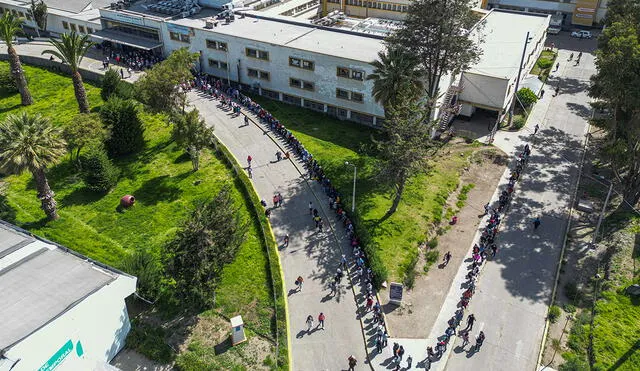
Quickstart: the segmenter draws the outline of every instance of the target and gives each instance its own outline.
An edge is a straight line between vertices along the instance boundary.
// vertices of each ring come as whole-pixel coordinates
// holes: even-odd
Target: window
[[[304,102],[304,107],[312,110],[320,112],[324,112],[324,104],[307,99],[305,99]]]
[[[94,31],[91,27],[87,27],[87,32],[88,34],[92,34]]]
[[[302,83],[301,80],[293,78],[290,78],[290,86],[298,88],[300,88]]]
[[[363,79],[364,74],[362,71],[354,70],[352,70],[351,73],[351,78],[353,79],[362,81],[364,78]]]
[[[290,86],[301,89],[312,91],[315,89],[314,83],[307,81],[302,80],[295,78],[290,78]]]
[[[81,25],[79,25],[78,28],[80,33],[85,33],[85,27]]]
[[[351,120],[362,124],[372,125],[373,123],[373,116],[352,111],[351,112]]]
[[[218,42],[218,50],[227,51],[227,43],[225,42]]]
[[[212,40],[207,39],[206,42],[206,47],[212,49],[217,49],[217,42]]]
[[[261,91],[262,95],[267,97],[271,99],[280,100],[280,93],[270,90],[262,88]]]
[[[225,62],[220,61],[219,64],[219,68],[225,70],[229,69],[228,68],[228,64]]]
[[[282,99],[282,101],[286,103],[291,104],[298,106],[301,106],[302,104],[302,100],[301,98],[285,94],[283,94]]]
[[[226,70],[228,69],[228,66],[226,62],[224,62],[212,59],[208,59],[208,63],[210,67]]]
[[[289,65],[291,66],[300,68],[302,64],[302,60],[297,58],[290,57],[289,60]]]
[[[314,68],[314,62],[306,60],[303,60],[302,67],[303,69],[312,70],[313,72]]]
[[[208,59],[208,63],[210,67],[218,68],[219,66],[219,62],[216,60],[212,59]]]
[[[250,48],[246,48],[246,55],[249,57],[265,60],[269,60],[269,53],[265,51],[258,50]]]
[[[314,89],[314,84],[312,82],[304,81],[303,80],[302,89],[308,90],[311,91],[315,90]]]
[[[190,41],[189,35],[181,34],[180,35],[180,41],[182,42],[189,43]]]
[[[180,34],[175,32],[170,32],[170,38],[171,40],[180,41]]]
[[[69,25],[68,22],[64,21],[62,23],[64,29],[67,30],[69,29]]]
[[[349,69],[347,68],[341,67],[337,67],[337,76],[339,77],[343,77],[348,78],[349,76]]]
[[[363,94],[355,92],[351,92],[351,100],[355,102],[362,103],[363,101]]]
[[[32,17],[29,11],[28,13],[27,11],[26,16],[27,20],[32,20]]]
[[[75,31],[73,32],[77,31],[76,26],[76,25],[72,23],[73,24],[70,24],[71,31]]]
[[[18,13],[21,18],[25,18],[25,13],[23,12],[18,12]]]
[[[269,72],[259,70],[251,68],[247,68],[249,78],[250,77],[258,78],[264,80],[269,80],[270,76]]]
[[[349,92],[345,90],[338,88],[336,90],[336,97],[341,99],[345,99],[348,100],[349,98]]]

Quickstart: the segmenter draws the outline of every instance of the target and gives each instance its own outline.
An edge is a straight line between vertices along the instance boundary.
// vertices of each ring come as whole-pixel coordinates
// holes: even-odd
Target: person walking
[[[555,88],[555,92],[554,96],[560,95],[559,94],[559,92],[560,88],[558,84]]]
[[[309,211],[310,215],[313,215],[313,210],[314,210],[313,206],[313,202],[310,201],[309,204]]]
[[[573,59],[574,53],[571,53],[568,60],[571,61]]]
[[[541,221],[539,217],[536,217],[533,222],[534,228],[534,230],[537,230],[541,223]]]
[[[393,354],[393,360],[394,362],[397,361],[398,357],[399,344],[396,342],[394,342],[392,350]]]
[[[470,314],[467,318],[467,325],[464,330],[467,331],[471,331],[473,327],[475,320],[476,320],[474,314]]]
[[[490,210],[490,204],[488,201],[484,206],[484,214],[482,216],[488,215]]]
[[[462,348],[464,348],[468,343],[469,345],[469,332],[467,331],[463,331],[461,335],[463,341],[462,344]]]
[[[401,344],[398,350],[398,361],[401,362],[402,360],[402,358],[405,352],[404,348]]]
[[[284,244],[282,244],[286,247],[288,247],[289,243],[289,235],[287,234],[285,234],[284,239]]]
[[[443,262],[443,267],[446,267],[449,263],[450,260],[452,256],[450,252],[451,251],[446,251],[448,252],[444,255]]]
[[[274,195],[272,200],[275,208],[279,207],[278,206],[279,200],[277,195],[278,194]]]
[[[376,349],[378,353],[382,353],[382,348],[383,350],[382,343],[382,342],[379,336],[378,338],[377,336],[375,344],[376,345]]]
[[[300,292],[302,291],[304,279],[303,280],[302,276],[298,276],[298,278],[296,279],[296,283],[298,290],[296,290]]]
[[[307,332],[310,332],[313,326],[313,317],[310,315],[309,314],[306,320],[307,328]]]
[[[537,134],[537,133],[539,129],[539,124],[536,124],[534,127],[534,135]]]
[[[476,339],[475,352],[479,351],[485,339],[485,336],[483,331],[480,331],[480,332],[477,338]]]
[[[124,79],[124,70],[122,67],[120,70],[121,79]]]
[[[412,365],[412,362],[413,360],[411,355],[409,355],[407,359],[407,365],[406,369],[411,369]]]
[[[320,313],[318,317],[318,327],[324,330],[325,315],[322,313],[324,312],[320,312]]]
[[[249,117],[245,115],[244,118],[244,122],[245,126],[248,126],[249,124]]]
[[[558,71],[559,67],[559,63],[557,63],[556,66],[555,71],[553,72]]]
[[[252,156],[249,155],[247,158],[248,166],[251,167]]]
[[[348,363],[349,367],[348,371],[354,371],[357,364],[357,362],[356,358],[352,355],[350,355],[348,359]]]
[[[247,168],[248,178],[251,179],[252,179],[252,168],[250,166]]]

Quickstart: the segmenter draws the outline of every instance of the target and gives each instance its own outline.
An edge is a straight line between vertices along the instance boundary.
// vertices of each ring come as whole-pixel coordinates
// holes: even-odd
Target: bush
[[[112,95],[116,93],[121,83],[121,77],[117,70],[110,68],[104,75],[101,81],[102,83],[101,96],[104,101],[107,101]]]
[[[571,282],[567,282],[564,286],[565,294],[568,299],[571,300],[574,305],[578,305],[579,306],[582,299],[582,293],[579,289],[576,282],[574,281],[569,281]]]
[[[160,327],[151,326],[134,319],[132,322],[132,328],[126,340],[127,346],[148,357],[149,359],[163,363],[168,363],[172,361],[175,355],[170,346],[166,343],[165,339],[166,333],[164,329]]]
[[[106,151],[101,147],[96,146],[89,149],[85,155],[84,153],[81,163],[83,164],[82,171],[82,177],[87,187],[91,190],[97,192],[109,192],[117,183],[120,172],[118,168],[113,164],[107,155]]]
[[[124,100],[113,95],[102,107],[100,111],[100,116],[103,123],[111,131],[111,136],[106,143],[106,147],[108,152],[111,157],[116,157],[136,152],[144,146],[144,127],[138,115],[137,106],[135,102],[131,100]]]
[[[550,59],[542,59],[542,58],[538,60],[537,63],[540,69],[544,69],[543,70],[551,67],[552,66],[554,61]]]
[[[17,93],[18,91],[17,86],[15,80],[10,71],[10,68],[7,64],[0,69],[0,93],[8,95]]]
[[[589,365],[586,359],[575,354],[570,353],[566,353],[562,355],[565,360],[565,363],[561,364],[558,369],[560,371],[580,371],[589,370]]]
[[[526,118],[524,116],[518,115],[516,116],[515,116],[513,120],[512,125],[514,129],[518,130],[525,126],[526,122]]]
[[[561,314],[561,310],[560,307],[554,305],[549,308],[548,317],[549,321],[553,323],[557,322],[557,321]]]
[[[522,105],[526,108],[527,108],[534,104],[538,99],[537,95],[530,89],[528,88],[521,88],[517,93],[518,100],[519,100]]]
[[[564,311],[568,313],[575,313],[576,311],[576,307],[574,305],[570,304],[565,304],[563,307]]]

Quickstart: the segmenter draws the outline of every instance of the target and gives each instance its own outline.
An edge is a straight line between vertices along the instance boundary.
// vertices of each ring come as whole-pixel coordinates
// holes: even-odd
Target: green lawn
[[[121,179],[113,191],[105,195],[97,195],[85,189],[73,166],[67,158],[49,171],[49,181],[58,202],[60,219],[49,223],[40,209],[31,175],[27,173],[2,179],[8,203],[15,213],[13,223],[109,265],[119,267],[124,256],[137,249],[145,248],[156,253],[160,252],[165,242],[174,235],[178,225],[190,212],[196,200],[212,198],[223,185],[231,183],[234,199],[240,207],[243,218],[252,220],[246,241],[242,246],[234,262],[225,267],[217,294],[217,311],[229,318],[241,313],[245,322],[256,332],[273,337],[272,321],[274,306],[265,246],[260,234],[258,221],[250,211],[252,207],[240,190],[239,180],[222,159],[208,151],[202,157],[200,170],[195,173],[191,170],[191,162],[182,149],[171,141],[171,129],[162,116],[142,113],[142,118],[146,128],[145,134],[146,146],[141,152],[115,162],[122,171]],[[31,112],[41,112],[60,125],[65,125],[78,112],[70,79],[41,69],[25,66],[30,85],[36,104],[26,109]],[[18,113],[22,108],[15,108],[19,95],[0,99],[1,120],[9,111]],[[134,194],[137,200],[134,207],[123,212],[116,211],[120,197],[126,194]],[[87,84],[92,108],[100,108],[99,89]]]
[[[540,80],[545,81],[548,76],[550,71],[554,68],[555,63],[554,63],[557,55],[555,52],[548,50],[543,50],[531,71],[531,74],[539,76]],[[540,64],[546,64],[550,67],[541,68]]]
[[[394,281],[403,279],[407,267],[417,254],[417,247],[429,234],[434,232],[434,223],[439,223],[447,196],[458,187],[460,172],[467,162],[472,149],[453,156],[446,156],[446,160],[438,160],[434,169],[430,174],[417,176],[407,186],[398,210],[388,219],[382,223],[377,223],[391,205],[392,195],[389,188],[380,185],[380,179],[376,179],[376,159],[371,154],[371,135],[378,133],[373,129],[350,122],[336,120],[321,114],[258,97],[259,103],[281,121],[303,144],[318,160],[328,176],[342,194],[346,205],[350,208],[353,177],[353,168],[345,165],[345,160],[357,165],[358,171],[356,198],[356,207],[372,237],[379,245],[380,256],[389,273],[389,279]]]

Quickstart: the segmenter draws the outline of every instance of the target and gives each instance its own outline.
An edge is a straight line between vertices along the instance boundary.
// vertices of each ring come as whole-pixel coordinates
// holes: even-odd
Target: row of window
[[[207,38],[206,43],[207,48],[219,50],[227,52],[227,43],[208,39]]]
[[[338,88],[336,88],[336,97],[341,99],[350,100],[354,102],[361,103],[363,103],[363,94],[358,92],[350,91]]]
[[[373,9],[377,9],[398,12],[406,13],[408,10],[408,6],[406,5],[386,3],[384,2],[376,2],[357,0],[346,0],[347,5],[370,8]]]
[[[190,39],[189,35],[179,33],[175,32],[170,32],[169,35],[171,40],[178,41],[186,43],[190,43]]]
[[[10,12],[14,14],[14,15],[22,18],[26,18],[28,20],[32,20],[32,17],[30,13],[28,12],[16,11],[15,9],[1,8],[0,9],[0,14],[4,14],[6,12]]]
[[[269,60],[269,53],[268,51],[264,51],[251,48],[246,48],[245,50],[246,56],[267,61]]]
[[[94,32],[93,28],[87,26],[85,31],[85,26],[81,25],[78,25],[64,21],[62,21],[63,28],[66,30],[70,30],[74,32],[77,32],[85,34],[90,34],[94,33]]]
[[[247,68],[247,73],[249,77],[257,78],[263,80],[269,81],[270,79],[270,73],[266,71],[259,70],[251,68]]]
[[[228,64],[225,62],[212,59],[208,59],[208,62],[209,66],[215,68],[224,70],[228,70]]]

